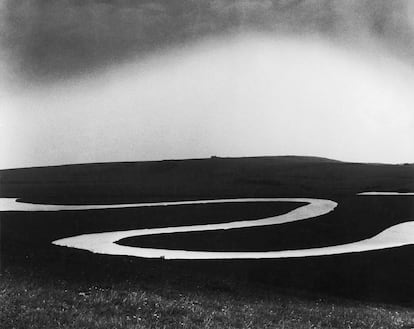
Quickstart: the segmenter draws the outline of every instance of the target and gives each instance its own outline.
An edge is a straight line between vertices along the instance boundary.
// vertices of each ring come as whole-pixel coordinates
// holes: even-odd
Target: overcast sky
[[[413,5],[406,1],[205,1],[85,1],[10,0],[1,2],[0,95],[0,168],[6,168],[92,162],[150,160],[220,156],[282,155],[288,154],[321,156],[350,161],[399,163],[414,162],[414,63]]]

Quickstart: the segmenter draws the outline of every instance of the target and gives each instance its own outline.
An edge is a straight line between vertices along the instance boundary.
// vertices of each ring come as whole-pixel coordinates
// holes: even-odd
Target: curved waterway
[[[123,231],[82,235],[59,240],[52,242],[56,245],[88,250],[95,253],[117,255],[123,255],[150,258],[181,259],[266,259],[308,257],[360,252],[377,250],[414,244],[414,221],[396,225],[389,228],[371,238],[352,243],[340,245],[317,248],[277,251],[255,252],[214,252],[200,251],[174,250],[150,248],[130,247],[116,244],[115,242],[124,238],[165,233],[170,233],[183,232],[182,227],[178,227],[179,231],[174,228]]]
[[[414,196],[414,192],[362,192],[357,194],[357,195],[368,196],[372,195],[385,196]]]
[[[296,202],[305,204],[284,214],[257,220],[243,220],[217,224],[194,225],[109,232],[79,235],[58,240],[51,242],[56,245],[80,249],[102,254],[134,256],[148,258],[185,259],[250,259],[308,257],[368,251],[397,247],[414,244],[414,221],[407,222],[392,226],[370,238],[351,243],[317,248],[290,250],[258,252],[217,252],[131,247],[117,244],[116,242],[129,237],[163,234],[169,234],[187,232],[224,230],[238,228],[245,228],[280,224],[308,219],[326,214],[334,210],[337,205],[334,201],[323,199],[299,198],[248,198],[228,199],[140,203],[105,205],[64,205],[36,204],[21,202],[15,198],[0,198],[0,211],[51,211],[109,209],[139,207],[151,207],[184,205],[251,202],[259,203],[264,202]],[[386,195],[406,195],[410,195],[414,193],[382,192],[363,192],[358,195]]]

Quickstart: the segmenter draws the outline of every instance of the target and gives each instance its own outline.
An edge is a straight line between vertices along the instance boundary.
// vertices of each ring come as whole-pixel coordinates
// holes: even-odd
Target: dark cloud
[[[361,44],[368,41],[381,44],[408,60],[414,56],[414,34],[412,20],[408,12],[409,0],[340,0],[216,0],[206,1],[184,0],[162,0],[150,1],[116,0],[111,1],[99,0],[7,0],[2,9],[1,19],[2,32],[1,37],[3,47],[7,52],[16,70],[24,79],[31,80],[65,78],[73,75],[92,72],[99,68],[126,60],[132,57],[144,57],[154,52],[173,46],[179,46],[187,42],[211,35],[225,34],[233,31],[262,30],[274,33],[307,34],[315,34],[334,39]]]
[[[167,18],[164,8],[160,5],[150,4],[135,5],[125,2],[118,6],[109,2],[88,1],[83,3],[76,1],[54,1],[32,0],[30,1],[10,1],[5,14],[7,33],[3,44],[14,54],[24,74],[43,77],[54,77],[87,71],[92,68],[107,64],[140,51],[151,46],[149,34],[156,40],[162,39],[163,31],[158,28]]]
[[[246,15],[259,14],[257,13],[264,14],[268,10],[272,8],[273,2],[269,0],[242,0],[238,1],[228,0],[214,0],[210,2],[210,8],[215,11],[217,15],[227,15],[231,13],[236,13],[241,16]]]

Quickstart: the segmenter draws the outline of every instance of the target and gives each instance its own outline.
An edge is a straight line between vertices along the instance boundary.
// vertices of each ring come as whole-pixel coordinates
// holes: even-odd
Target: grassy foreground
[[[246,261],[167,261],[98,255],[52,245],[50,241],[79,234],[174,225],[188,225],[232,220],[261,218],[290,210],[290,204],[248,205],[193,206],[85,211],[45,212],[2,212],[0,237],[3,272],[0,276],[0,329],[81,328],[303,328],[414,328],[414,264],[412,260],[414,245],[366,253],[301,259]],[[393,225],[413,219],[413,201],[406,197],[356,197],[360,191],[396,191],[405,192],[414,190],[414,165],[386,165],[345,163],[324,159],[296,157],[275,158],[213,159],[140,163],[96,164],[8,170],[0,171],[0,197],[17,197],[29,202],[66,204],[111,203],[251,197],[307,197],[332,199],[338,202],[338,210],[318,219],[266,228],[260,228],[209,235],[202,232],[168,237],[141,238],[138,245],[165,246],[195,250],[211,249],[274,250],[305,248],[345,243],[367,238]]]
[[[246,285],[242,282],[228,281],[200,284],[196,286],[182,282],[155,281],[150,279],[136,279],[109,283],[104,280],[93,280],[75,283],[64,278],[55,280],[42,273],[28,273],[24,268],[9,268],[0,276],[0,328],[190,328],[354,328],[414,328],[414,309],[400,306],[355,301],[344,299],[279,291],[257,284]]]

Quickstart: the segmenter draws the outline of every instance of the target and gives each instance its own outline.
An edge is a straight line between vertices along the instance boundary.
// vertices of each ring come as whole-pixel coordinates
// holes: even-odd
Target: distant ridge
[[[16,197],[28,200],[52,200],[57,203],[96,203],[115,202],[155,201],[224,198],[253,197],[294,197],[303,196],[322,197],[336,195],[353,195],[366,191],[386,191],[409,192],[414,191],[414,165],[387,165],[345,162],[319,157],[287,155],[283,156],[243,157],[215,157],[199,159],[128,162],[114,162],[81,164],[0,170],[0,197]]]
[[[257,156],[235,157],[217,156],[213,155],[208,158],[199,158],[177,159],[152,160],[144,161],[128,161],[106,162],[77,163],[64,164],[60,164],[47,166],[42,166],[24,167],[12,168],[0,169],[0,172],[29,169],[44,168],[70,167],[75,166],[90,166],[101,165],[105,166],[110,165],[137,164],[146,164],[168,162],[202,161],[217,160],[262,160],[272,160],[284,162],[302,163],[355,163],[353,162],[349,162],[332,159],[323,157],[311,156],[288,155],[276,156]]]
[[[211,156],[210,159],[237,159],[241,160],[246,159],[264,159],[271,160],[271,159],[284,161],[307,162],[336,162],[334,163],[345,162],[343,161],[337,160],[323,157],[311,156],[288,155],[283,155],[281,156],[258,156],[236,157],[227,157],[215,156]]]

